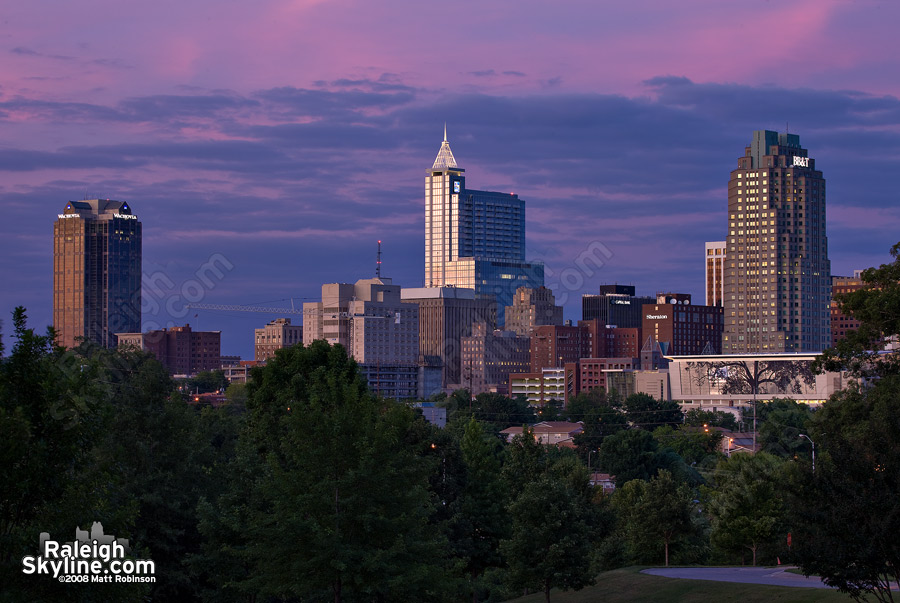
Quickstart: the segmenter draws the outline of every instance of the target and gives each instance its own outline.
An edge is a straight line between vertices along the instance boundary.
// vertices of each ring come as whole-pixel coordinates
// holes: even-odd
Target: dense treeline
[[[216,409],[188,403],[187,391],[222,387],[213,374],[180,390],[154,358],[137,351],[110,351],[86,344],[68,352],[53,346],[53,334],[38,335],[28,328],[24,310],[16,309],[12,321],[14,346],[0,360],[0,585],[0,599],[12,601],[501,601],[529,592],[582,588],[601,570],[633,564],[796,563],[856,596],[891,600],[890,583],[900,580],[900,446],[900,371],[891,355],[852,366],[863,382],[836,395],[817,412],[786,399],[760,403],[756,415],[761,453],[726,457],[720,452],[721,428],[741,428],[734,415],[693,410],[684,415],[678,405],[640,394],[623,398],[597,390],[575,397],[567,407],[550,405],[536,411],[522,401],[487,393],[472,399],[464,390],[435,401],[448,409],[448,424],[442,430],[426,422],[412,407],[373,396],[343,349],[321,342],[282,350],[245,385],[228,387],[229,403]],[[22,556],[36,554],[41,531],[66,542],[98,520],[107,533],[130,538],[135,556],[155,561],[157,582],[150,584],[60,584],[48,577],[22,574]],[[545,447],[528,428],[508,443],[497,434],[506,427],[532,424],[542,420],[583,421],[573,447]],[[885,308],[880,326],[864,332],[870,337],[897,331],[896,275],[868,294]],[[592,470],[614,474],[617,488],[611,495],[591,485]],[[854,350],[845,346],[823,360],[847,366]],[[811,441],[818,443],[813,466]]]

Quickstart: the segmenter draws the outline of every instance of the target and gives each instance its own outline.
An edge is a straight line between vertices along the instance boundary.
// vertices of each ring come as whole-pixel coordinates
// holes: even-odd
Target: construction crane
[[[303,309],[295,309],[294,298],[283,298],[285,299],[274,301],[284,301],[290,299],[291,303],[291,308],[280,308],[255,305],[237,305],[215,304],[190,303],[186,305],[186,308],[206,310],[249,312],[271,314],[294,314],[303,315]],[[304,300],[310,298],[300,298]]]
[[[303,315],[302,309],[286,308],[277,308],[257,306],[229,305],[219,304],[187,304],[186,308],[208,310],[247,312],[263,313],[268,314],[294,314]]]

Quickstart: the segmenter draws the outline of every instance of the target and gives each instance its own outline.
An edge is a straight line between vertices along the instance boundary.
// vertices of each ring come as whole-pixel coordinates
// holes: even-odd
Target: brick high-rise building
[[[591,341],[590,358],[618,358],[622,357],[637,358],[642,345],[642,334],[640,328],[613,327],[604,324],[598,319],[578,321],[578,326],[589,330]]]
[[[141,287],[142,225],[125,202],[94,199],[68,202],[54,224],[53,324],[58,334],[58,343],[65,347],[74,347],[78,338],[94,341],[105,347],[115,347],[118,332],[139,332],[141,328]]]
[[[836,300],[832,299],[830,309],[832,337],[832,345],[834,345],[840,340],[845,338],[848,331],[853,330],[857,330],[860,326],[860,322],[842,313]],[[833,296],[841,294],[851,293],[864,287],[861,277],[861,271],[855,271],[854,277],[838,276],[832,276],[832,284]]]
[[[722,306],[724,294],[724,263],[726,259],[726,241],[717,241],[715,242],[706,242],[705,247],[705,305],[710,306]]]
[[[543,286],[538,288],[519,287],[516,291],[512,305],[506,306],[504,329],[527,337],[535,326],[548,325],[563,325],[563,307],[555,305],[555,298],[551,290]]]
[[[117,342],[119,346],[133,346],[151,352],[168,370],[173,375],[195,375],[200,372],[220,370],[221,366],[221,331],[193,331],[189,324],[178,327],[165,328],[144,333],[117,333]]]
[[[683,355],[720,354],[723,328],[723,309],[719,306],[692,305],[689,298],[679,300],[666,294],[660,294],[656,304],[647,304],[643,306],[643,323],[642,332],[644,336],[659,344],[665,355]]]
[[[591,356],[591,334],[588,328],[581,326],[571,326],[545,325],[536,327],[531,333],[531,373],[538,373],[545,368],[555,368],[564,367],[566,363],[574,363],[580,359]]]
[[[726,260],[724,272],[724,319],[723,354],[802,352],[820,352],[831,345],[830,313],[831,285],[826,232],[826,213],[825,180],[806,150],[800,146],[799,135],[757,130],[729,180]]]

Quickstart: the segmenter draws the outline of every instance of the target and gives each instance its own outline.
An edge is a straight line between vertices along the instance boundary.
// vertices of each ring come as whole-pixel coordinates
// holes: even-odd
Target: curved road
[[[814,577],[808,577],[784,571],[794,566],[783,566],[778,568],[766,567],[715,567],[655,568],[642,570],[642,573],[673,578],[730,582],[795,587],[818,588],[831,588],[822,582],[820,578]]]

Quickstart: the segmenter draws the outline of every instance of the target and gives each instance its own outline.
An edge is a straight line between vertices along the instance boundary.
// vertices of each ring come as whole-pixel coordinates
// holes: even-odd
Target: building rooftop
[[[441,147],[432,167],[433,170],[441,170],[449,168],[457,168],[458,166],[449,145],[446,132],[446,123],[444,129],[444,137]]]

